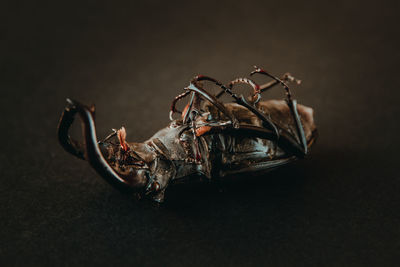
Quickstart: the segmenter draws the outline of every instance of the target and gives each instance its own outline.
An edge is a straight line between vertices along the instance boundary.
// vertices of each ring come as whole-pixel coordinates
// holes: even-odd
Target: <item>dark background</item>
[[[180,2],[158,1],[2,1],[0,5],[1,167],[0,192],[0,264],[5,265],[109,265],[152,266],[321,265],[398,265],[400,244],[400,195],[398,124],[399,78],[399,6],[395,2],[315,1]],[[158,209],[146,202],[137,202],[109,187],[86,163],[67,154],[57,143],[55,133],[58,120],[68,96],[86,103],[96,103],[98,134],[102,137],[113,127],[127,126],[128,141],[143,141],[168,123],[168,109],[171,101],[195,74],[206,74],[226,82],[238,76],[247,76],[255,63],[278,75],[289,71],[303,80],[303,85],[292,88],[298,101],[314,108],[320,137],[309,158],[260,177],[243,177],[223,184],[222,190],[213,184],[170,188],[166,203]]]

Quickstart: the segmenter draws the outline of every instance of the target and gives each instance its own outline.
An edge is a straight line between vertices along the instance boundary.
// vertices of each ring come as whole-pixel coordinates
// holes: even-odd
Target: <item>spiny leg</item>
[[[286,95],[286,102],[290,109],[295,121],[296,125],[297,132],[299,136],[301,146],[302,146],[303,153],[305,156],[308,152],[308,148],[306,139],[303,126],[300,119],[297,108],[297,101],[292,99],[291,91],[285,82],[264,70],[255,66],[254,65],[255,70],[251,72],[250,76],[251,75],[253,75],[257,73],[265,75],[273,79],[276,83],[277,84],[281,84],[283,87],[285,91]],[[295,79],[295,78],[291,76],[290,79]]]
[[[173,119],[172,115],[175,113],[183,114],[182,113],[182,112],[176,109],[176,103],[181,99],[185,97],[189,94],[191,93],[188,91],[186,91],[181,94],[175,97],[171,104],[169,117],[170,117],[171,122]]]
[[[261,97],[260,92],[260,86],[252,80],[247,78],[239,78],[232,80],[228,85],[229,88],[231,88],[236,84],[246,84],[252,87],[253,91],[252,100],[254,104],[256,104],[260,101]]]
[[[298,79],[293,76],[289,73],[286,73],[282,75],[281,80],[285,82],[294,82],[299,85],[300,83],[301,85],[301,80]],[[279,84],[279,82],[275,80],[271,81],[262,85],[260,85],[260,93],[264,92],[270,89]]]
[[[205,80],[213,82],[224,90],[224,92],[230,95],[234,99],[236,103],[245,107],[254,114],[262,121],[263,127],[264,127],[271,130],[275,133],[276,138],[279,138],[279,132],[275,124],[252,104],[247,101],[243,96],[239,96],[232,91],[231,88],[227,87],[217,80],[213,78],[207,76],[199,75],[194,78],[190,83],[195,84],[199,81],[203,81]],[[217,98],[213,96],[216,100]]]
[[[217,100],[214,96],[198,85],[196,86],[191,83],[186,89],[185,87],[186,92],[176,97],[171,108],[171,112],[175,110],[176,112],[175,105],[176,101],[191,93],[191,98],[188,104],[182,114],[183,123],[188,125],[190,123],[190,127],[193,134],[194,142],[195,146],[194,151],[195,156],[194,161],[200,165],[202,156],[200,150],[197,137],[197,131],[196,118],[201,114],[200,107],[201,99],[207,100],[215,106],[224,114],[229,118],[231,124],[235,127],[238,125],[237,119],[228,111],[224,105]],[[200,131],[209,130],[209,128],[205,129],[203,127]]]
[[[211,103],[219,109],[232,123],[235,128],[238,123],[238,122],[236,118],[232,115],[220,101],[216,99],[216,97],[197,84],[191,83],[185,90],[190,91],[188,92],[193,92],[200,96]],[[190,110],[186,111],[190,113]]]
[[[237,78],[233,80],[226,86],[231,89],[232,89],[233,85],[238,84],[246,84],[252,87],[253,91],[253,102],[256,103],[260,100],[260,86],[252,80],[247,78]],[[215,96],[218,98],[222,96],[225,92],[225,90],[223,89]]]

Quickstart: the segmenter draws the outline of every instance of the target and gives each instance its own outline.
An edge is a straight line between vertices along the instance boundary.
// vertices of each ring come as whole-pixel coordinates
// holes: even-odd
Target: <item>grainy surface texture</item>
[[[315,265],[334,266],[399,266],[400,232],[399,118],[399,2],[335,1],[242,1],[178,2],[163,1],[0,1],[0,109],[1,113],[0,242],[0,265],[5,266],[103,265],[128,266],[261,266]],[[134,200],[116,191],[97,176],[87,163],[70,156],[58,145],[55,133],[58,119],[68,96],[86,103],[96,103],[98,136],[105,136],[113,128],[125,125],[129,141],[143,141],[168,123],[168,105],[195,74],[205,74],[225,82],[250,72],[254,63],[278,75],[289,71],[303,80],[303,84],[292,89],[299,102],[313,107],[320,136],[310,158],[259,177],[241,177],[221,185],[202,185],[170,188],[166,204],[159,208]],[[264,98],[283,95],[275,93],[265,94]]]

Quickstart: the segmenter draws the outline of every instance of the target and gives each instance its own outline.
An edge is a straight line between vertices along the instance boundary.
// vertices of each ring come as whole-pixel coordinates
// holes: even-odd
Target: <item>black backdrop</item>
[[[204,266],[237,265],[396,265],[400,248],[398,155],[399,149],[398,135],[399,57],[398,4],[382,1],[374,3],[349,1],[305,2],[296,1],[194,2],[171,3],[165,1],[1,1],[0,76],[1,99],[0,262],[6,265],[112,265]],[[310,158],[260,177],[246,177],[223,184],[222,192],[214,184],[172,188],[164,205],[160,209],[120,194],[100,179],[87,163],[74,158],[63,151],[56,141],[55,132],[58,120],[67,96],[97,105],[97,123],[99,136],[104,136],[113,127],[126,126],[129,141],[143,141],[168,122],[169,104],[195,74],[206,74],[226,82],[235,77],[248,74],[255,63],[278,75],[288,70],[303,80],[303,85],[293,89],[299,102],[313,107],[320,136]]]

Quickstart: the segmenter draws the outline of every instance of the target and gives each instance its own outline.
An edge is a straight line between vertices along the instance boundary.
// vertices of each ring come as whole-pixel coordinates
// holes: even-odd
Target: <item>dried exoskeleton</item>
[[[195,77],[179,96],[173,100],[170,113],[171,123],[143,143],[127,143],[125,127],[114,131],[102,141],[98,141],[95,130],[94,108],[86,106],[76,101],[70,100],[61,117],[58,129],[58,138],[65,150],[74,155],[89,162],[99,175],[119,190],[149,197],[155,201],[162,203],[167,186],[172,183],[187,181],[187,177],[192,177],[195,173],[206,179],[212,180],[232,174],[263,171],[287,164],[308,154],[309,149],[316,139],[317,133],[313,118],[313,109],[296,103],[286,82],[301,82],[287,73],[280,79],[255,66],[255,70],[249,75],[260,74],[273,79],[272,81],[260,86],[249,78],[238,78],[225,85],[212,78],[200,75]],[[70,138],[68,131],[77,113],[83,122],[84,142],[80,143]],[[285,100],[271,100],[261,101],[261,94],[276,85],[282,85],[286,95]],[[250,86],[252,94],[247,98],[234,92],[233,87],[240,83]],[[216,94],[212,94],[202,86],[204,81],[212,82],[222,89]],[[182,112],[176,109],[176,103],[187,96],[190,100]],[[230,96],[233,102],[224,103],[219,100],[224,93]],[[177,120],[171,116],[175,113],[181,114]]]

